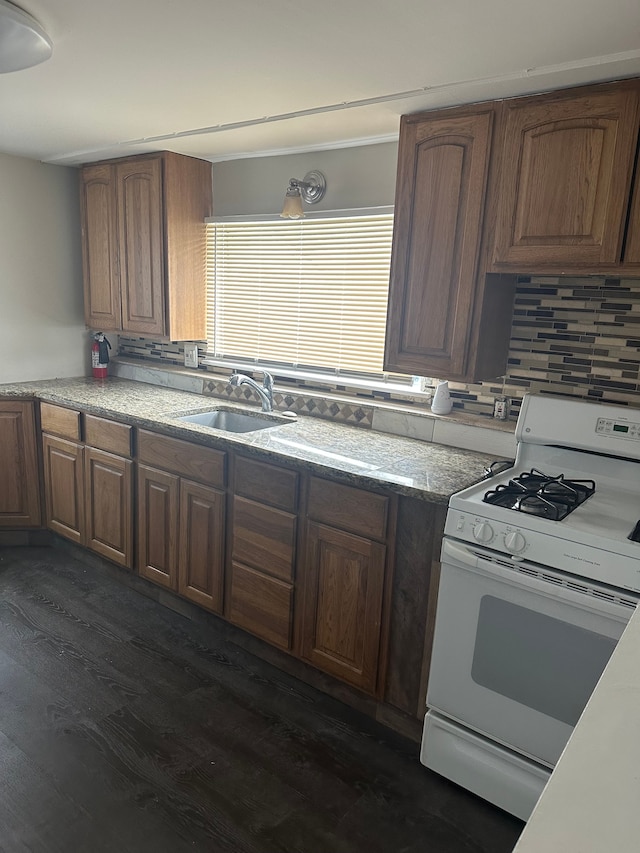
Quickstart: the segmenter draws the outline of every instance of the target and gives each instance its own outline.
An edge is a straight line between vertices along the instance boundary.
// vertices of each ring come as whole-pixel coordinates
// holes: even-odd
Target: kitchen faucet
[[[263,412],[273,412],[273,377],[267,371],[263,371],[263,383],[262,387],[250,377],[240,373],[233,373],[230,379],[230,384],[235,387],[239,387],[244,384],[250,385],[258,395],[261,401]]]

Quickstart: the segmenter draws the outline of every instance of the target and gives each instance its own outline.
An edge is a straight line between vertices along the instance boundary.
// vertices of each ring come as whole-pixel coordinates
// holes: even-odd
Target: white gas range
[[[421,760],[424,764],[526,820],[640,597],[640,434],[640,410],[528,394],[524,399],[516,430],[517,452],[514,465],[450,498],[442,550],[442,568]]]

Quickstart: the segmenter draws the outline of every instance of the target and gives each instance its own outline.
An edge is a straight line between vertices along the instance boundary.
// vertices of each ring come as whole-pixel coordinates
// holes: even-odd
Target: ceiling
[[[215,161],[246,156],[306,151],[396,139],[400,115],[430,108],[640,74],[640,5],[637,0],[534,0],[528,3],[492,0],[267,0],[19,0],[21,7],[39,21],[54,42],[53,58],[38,67],[0,75],[0,151],[60,164],[74,164],[165,148]]]

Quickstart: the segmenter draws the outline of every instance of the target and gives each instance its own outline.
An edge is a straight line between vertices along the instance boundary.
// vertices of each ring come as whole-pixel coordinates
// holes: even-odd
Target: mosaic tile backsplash
[[[523,394],[530,391],[640,407],[640,279],[544,277],[519,277],[516,292],[506,375],[493,381],[470,384],[449,382],[455,410],[492,418],[495,395],[504,395],[512,399],[511,418],[516,419]],[[277,396],[278,408],[288,408],[316,416],[335,418],[370,427],[366,404],[381,400],[419,409],[428,408],[428,402],[404,392],[371,391],[366,389],[331,388],[306,382],[278,381],[278,387],[291,386]],[[148,339],[120,337],[119,353],[124,356],[142,358],[177,365],[183,365],[183,343],[157,343]],[[227,383],[211,378],[209,392],[221,396],[229,393]],[[200,341],[200,357],[204,356],[205,344]],[[332,393],[343,399],[339,402],[330,400]],[[353,397],[353,402],[343,402],[346,396]]]

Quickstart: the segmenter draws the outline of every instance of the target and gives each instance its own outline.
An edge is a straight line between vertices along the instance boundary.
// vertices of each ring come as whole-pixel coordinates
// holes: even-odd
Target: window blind
[[[382,370],[392,236],[393,216],[391,212],[296,220],[222,221],[207,223],[207,330],[209,355],[313,369],[381,374]]]

